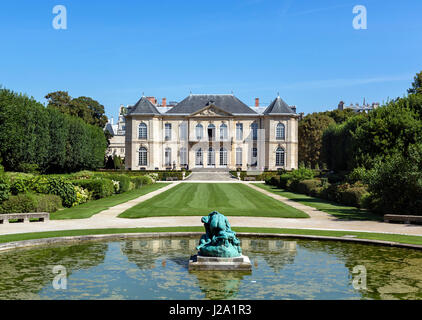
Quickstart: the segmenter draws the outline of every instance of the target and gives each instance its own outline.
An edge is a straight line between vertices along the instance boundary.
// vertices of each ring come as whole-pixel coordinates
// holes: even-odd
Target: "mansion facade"
[[[201,168],[225,168],[229,170],[272,170],[285,169],[290,170],[298,167],[298,115],[295,107],[288,106],[279,96],[267,107],[259,107],[259,102],[253,107],[249,107],[233,95],[196,95],[192,94],[174,106],[167,107],[158,105],[148,98],[143,96],[134,106],[128,107],[125,117],[125,165],[128,170],[173,170]]]

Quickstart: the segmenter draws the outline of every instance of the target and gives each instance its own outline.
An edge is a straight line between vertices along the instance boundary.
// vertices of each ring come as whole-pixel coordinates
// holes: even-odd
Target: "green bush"
[[[16,195],[20,193],[25,193],[29,191],[30,189],[30,179],[25,177],[17,177],[11,181],[10,190],[13,195]]]
[[[62,208],[62,200],[60,196],[49,194],[38,194],[36,195],[35,196],[36,204],[36,208],[35,212],[46,212],[50,213],[55,212],[61,208]]]
[[[4,174],[0,173],[0,204],[9,198],[10,190],[10,183],[8,178]]]
[[[131,177],[130,180],[133,184],[134,183],[135,188],[138,189],[145,185],[152,184],[152,180],[151,177],[146,175],[147,176]]]
[[[44,212],[49,212],[49,213],[57,211],[58,209],[62,207],[62,200],[59,196],[53,195],[45,195],[26,193],[10,196],[8,200],[4,201],[0,206],[0,213],[4,214],[9,213],[21,213]]]
[[[63,206],[68,207],[72,207],[73,205],[77,200],[77,193],[72,183],[63,179],[64,178],[53,177],[49,177],[48,180],[48,194],[50,194],[57,195],[61,197]]]
[[[290,174],[290,180],[295,182],[312,179],[314,178],[314,173],[315,175],[314,170],[303,167],[299,167],[299,169],[292,170]]]
[[[360,208],[361,206],[362,208],[362,201],[363,197],[368,195],[369,194],[365,187],[352,187],[345,190],[340,193],[340,202],[343,204]]]
[[[304,194],[311,196],[318,196],[320,192],[322,189],[321,181],[319,180],[313,179],[311,180],[305,180],[295,183],[296,189],[297,187],[296,192]]]
[[[115,193],[122,193],[126,192],[130,190],[130,178],[126,175],[110,175],[108,176],[111,180],[119,182],[119,186],[117,192]]]
[[[287,173],[286,174],[282,174],[279,178],[278,187],[283,189],[287,189],[287,187],[288,183],[291,178],[291,175]]]
[[[88,190],[88,191],[92,192],[92,197],[95,199],[99,199],[111,196],[114,192],[114,185],[112,180],[105,178],[94,178],[96,179],[74,180],[72,182],[73,184]]]
[[[0,207],[0,213],[24,213],[35,212],[37,207],[37,202],[35,197],[33,194],[25,193],[23,194],[13,195],[9,197],[9,199],[3,202]]]

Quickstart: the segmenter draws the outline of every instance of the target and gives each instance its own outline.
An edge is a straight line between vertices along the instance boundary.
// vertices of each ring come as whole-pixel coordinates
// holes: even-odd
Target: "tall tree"
[[[313,113],[304,117],[299,123],[298,131],[299,139],[299,161],[312,166],[314,168],[316,164],[321,165],[322,163],[321,155],[322,139],[323,133],[330,125],[334,125],[336,122],[330,117],[324,114],[318,113]]]
[[[414,76],[414,81],[412,84],[412,88],[408,89],[408,93],[411,94],[422,94],[422,71],[418,73],[417,73],[415,77]]]
[[[45,97],[48,101],[48,108],[53,108],[58,110],[63,113],[83,119],[86,123],[100,127],[104,128],[108,120],[105,114],[104,106],[97,101],[89,97],[83,97],[73,98],[65,91],[58,91],[47,94]]]

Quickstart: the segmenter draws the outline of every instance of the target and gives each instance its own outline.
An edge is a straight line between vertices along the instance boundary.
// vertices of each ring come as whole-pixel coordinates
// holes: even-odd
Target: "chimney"
[[[162,98],[162,105],[160,106],[165,107],[166,107],[166,98]]]
[[[296,112],[296,106],[290,106],[290,108],[295,114]]]
[[[259,98],[255,98],[255,107],[259,107]]]
[[[156,105],[157,103],[157,99],[155,97],[151,96],[145,98],[150,101],[152,104]]]

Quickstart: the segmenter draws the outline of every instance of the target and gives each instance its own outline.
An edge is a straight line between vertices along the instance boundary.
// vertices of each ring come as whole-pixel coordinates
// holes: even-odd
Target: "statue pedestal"
[[[252,271],[252,266],[250,260],[247,256],[242,256],[230,258],[216,257],[210,257],[194,255],[190,258],[189,263],[189,270],[198,270],[209,271],[213,270],[218,271]]]

